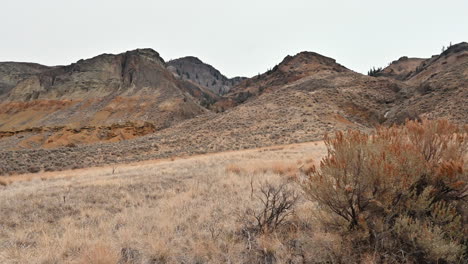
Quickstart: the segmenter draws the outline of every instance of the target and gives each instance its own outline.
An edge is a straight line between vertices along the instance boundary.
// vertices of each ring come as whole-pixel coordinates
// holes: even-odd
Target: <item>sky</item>
[[[228,77],[241,76],[249,77],[264,72],[280,62],[286,55],[293,55],[303,51],[313,51],[335,59],[341,64],[352,70],[363,73],[373,66],[384,66],[402,56],[415,57],[429,57],[440,52],[443,46],[468,40],[468,0],[394,0],[390,1],[370,0],[235,0],[181,0],[177,1],[145,0],[122,1],[116,0],[0,0],[0,61],[18,61],[33,62],[49,65],[64,65],[105,53],[119,53],[139,48],[151,48],[159,52],[165,61],[185,56],[195,56],[217,68]]]

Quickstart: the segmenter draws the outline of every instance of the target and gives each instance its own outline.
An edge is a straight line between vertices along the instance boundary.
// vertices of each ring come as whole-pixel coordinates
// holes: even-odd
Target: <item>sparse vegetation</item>
[[[379,74],[383,69],[384,68],[380,67],[377,68],[374,67],[370,69],[367,74],[368,76],[377,77],[379,76]]]

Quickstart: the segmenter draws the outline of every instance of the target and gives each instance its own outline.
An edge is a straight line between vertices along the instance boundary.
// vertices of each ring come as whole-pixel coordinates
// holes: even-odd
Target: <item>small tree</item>
[[[377,69],[374,67],[370,69],[367,74],[369,75],[367,76],[377,77],[379,74],[383,69],[382,67],[377,68]]]
[[[443,121],[432,121],[424,120],[420,123],[409,120],[404,127],[379,128],[372,136],[359,131],[337,132],[334,137],[327,137],[325,141],[329,153],[321,162],[319,169],[312,167],[306,171],[307,178],[302,184],[307,196],[332,216],[333,222],[328,222],[351,237],[356,252],[365,252],[379,255],[388,262],[447,263],[461,263],[466,257],[467,246],[466,203],[468,195],[466,162],[468,139],[468,129]]]

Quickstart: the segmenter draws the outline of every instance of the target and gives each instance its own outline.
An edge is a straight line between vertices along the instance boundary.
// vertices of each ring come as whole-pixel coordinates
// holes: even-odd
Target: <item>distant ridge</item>
[[[185,57],[169,61],[168,63],[168,69],[181,79],[191,81],[203,87],[204,87],[218,95],[223,95],[227,93],[234,86],[246,78],[242,77],[235,77],[230,79],[223,75],[220,71],[216,69],[212,66],[201,61],[199,58],[190,56]]]

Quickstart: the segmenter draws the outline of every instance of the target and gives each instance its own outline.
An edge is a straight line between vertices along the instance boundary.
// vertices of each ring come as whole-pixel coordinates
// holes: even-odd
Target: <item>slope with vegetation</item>
[[[442,118],[451,120],[458,123],[463,124],[467,122],[468,116],[468,43],[464,42],[451,46],[439,55],[436,55],[429,59],[422,61],[405,79],[404,83],[408,85],[409,89],[405,90],[402,95],[405,99],[386,114],[388,118],[387,123],[402,123],[405,118],[413,118],[418,117],[423,118],[438,119]]]
[[[397,60],[390,63],[388,67],[382,68],[380,67],[376,69],[375,67],[368,71],[368,75],[376,77],[386,77],[393,78],[399,80],[406,80],[410,75],[414,73],[425,59],[419,58],[410,58],[403,56]]]

